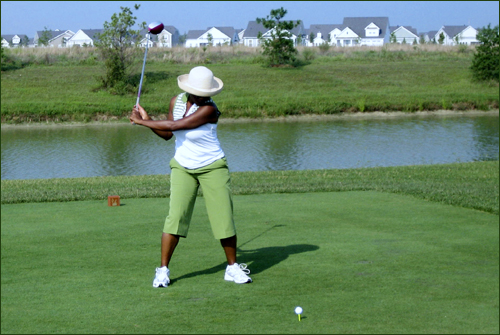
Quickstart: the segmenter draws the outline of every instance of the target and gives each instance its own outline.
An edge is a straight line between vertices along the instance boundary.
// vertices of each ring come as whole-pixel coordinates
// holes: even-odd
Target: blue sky
[[[141,5],[140,9],[134,12],[138,22],[147,22],[159,21],[177,28],[182,35],[189,30],[201,30],[214,26],[230,26],[235,28],[244,29],[249,21],[269,15],[271,9],[283,7],[288,10],[285,20],[302,20],[306,29],[312,24],[341,24],[344,17],[371,16],[387,16],[391,26],[408,25],[417,29],[419,33],[438,29],[443,25],[471,25],[477,29],[490,24],[494,26],[499,24],[499,1],[493,1],[1,1],[1,34],[25,34],[32,39],[36,31],[40,31],[47,27],[52,30],[58,29],[76,32],[80,29],[95,29],[102,28],[104,21],[110,21],[112,14],[120,12],[120,6],[132,8],[136,3]]]

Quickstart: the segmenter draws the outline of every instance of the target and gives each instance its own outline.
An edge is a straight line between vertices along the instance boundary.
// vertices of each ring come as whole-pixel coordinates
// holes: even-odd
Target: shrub
[[[491,29],[490,24],[486,27],[481,29],[478,34],[477,37],[481,44],[477,46],[473,59],[471,67],[473,78],[480,81],[487,80],[492,80],[499,81],[499,25]]]
[[[289,65],[293,64],[296,59],[295,56],[298,52],[295,48],[290,31],[301,23],[298,21],[281,21],[288,11],[281,7],[280,9],[272,10],[269,17],[265,18],[257,18],[257,23],[261,23],[266,28],[270,30],[270,37],[264,37],[260,31],[257,37],[262,41],[263,53],[268,59],[269,66],[276,66]]]

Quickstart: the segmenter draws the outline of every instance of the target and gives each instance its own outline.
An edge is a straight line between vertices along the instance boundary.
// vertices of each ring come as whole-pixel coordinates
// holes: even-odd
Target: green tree
[[[183,45],[186,42],[187,38],[187,33],[185,33],[179,36],[179,45]]]
[[[146,23],[140,24],[138,30],[133,29],[137,19],[130,8],[126,7],[120,7],[121,12],[117,14],[113,14],[110,22],[105,21],[102,33],[97,34],[97,40],[95,44],[100,55],[104,61],[106,71],[104,76],[100,78],[101,82],[101,88],[108,89],[114,88],[112,92],[118,94],[126,94],[124,93],[135,91],[134,85],[130,82],[131,72],[131,66],[141,53],[139,48],[135,47],[140,37],[140,30],[145,28]],[[134,9],[138,10],[140,5],[135,4]]]
[[[271,10],[270,14],[265,18],[256,18],[257,23],[261,23],[265,28],[269,30],[270,37],[264,37],[260,31],[257,37],[261,40],[261,44],[263,48],[263,55],[267,57],[269,66],[292,65],[296,59],[296,55],[298,52],[294,46],[292,38],[291,30],[300,25],[301,21],[282,21],[287,12],[282,6],[280,9]]]
[[[309,41],[312,45],[314,42],[314,35],[312,31],[309,36]]]
[[[426,44],[425,38],[424,35],[425,34],[421,34],[419,40],[419,44],[422,44],[420,45]]]
[[[443,32],[441,32],[438,39],[438,43],[441,45],[445,44],[444,43],[444,41],[445,37]]]
[[[394,32],[393,31],[390,35],[390,43],[394,44],[397,43],[397,40],[396,36]]]
[[[499,27],[497,24],[493,29],[489,23],[488,26],[480,29],[477,35],[477,39],[481,43],[476,47],[476,51],[473,58],[471,68],[474,80],[492,80],[499,81]]]
[[[21,40],[20,45],[24,47],[27,47],[29,43],[29,39],[25,34],[24,36]]]
[[[48,46],[49,45],[49,41],[52,37],[50,30],[46,27],[44,27],[44,29],[39,37],[38,41],[38,45],[44,46]]]

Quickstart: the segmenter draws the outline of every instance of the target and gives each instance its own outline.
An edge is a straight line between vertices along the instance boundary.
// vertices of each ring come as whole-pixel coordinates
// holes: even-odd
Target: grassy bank
[[[165,106],[171,97],[179,92],[176,81],[176,76],[188,72],[196,64],[205,64],[211,68],[215,75],[223,79],[226,89],[215,99],[226,118],[248,117],[253,118],[305,114],[327,114],[381,111],[404,111],[408,112],[442,110],[498,109],[499,92],[497,84],[472,82],[469,68],[473,53],[473,48],[393,46],[394,47],[349,49],[333,48],[321,53],[319,49],[301,49],[300,56],[307,65],[297,68],[268,69],[262,66],[262,59],[256,49],[234,48],[211,48],[205,53],[198,49],[151,50],[148,54],[148,61],[141,103],[156,117],[164,118],[166,113]],[[71,49],[61,56],[56,53],[43,56],[31,54],[30,66],[2,73],[1,84],[2,103],[1,108],[2,123],[82,121],[121,119],[127,116],[135,101],[134,95],[120,96],[94,90],[97,85],[96,77],[104,72],[94,51],[90,49],[70,56]],[[135,72],[138,84],[141,67],[138,61]]]
[[[232,172],[232,188],[235,195],[278,193],[329,192],[369,190],[409,195],[422,199],[499,214],[499,161],[436,165],[326,170],[248,172]],[[106,200],[108,195],[120,195],[121,199],[164,197],[169,196],[169,175],[152,175],[148,176],[132,176],[26,180],[1,180],[1,204],[30,202],[55,202],[85,200]]]

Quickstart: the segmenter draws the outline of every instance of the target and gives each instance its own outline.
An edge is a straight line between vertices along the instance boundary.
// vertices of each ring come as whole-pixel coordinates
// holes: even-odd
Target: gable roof
[[[388,32],[387,30],[389,26],[389,21],[388,17],[344,17],[343,24],[344,27],[349,27],[353,31],[359,36],[363,38],[380,38],[381,36],[385,36]],[[381,29],[381,34],[377,37],[365,37],[365,29],[370,23],[374,23],[376,25]]]
[[[6,40],[10,42],[11,42],[14,37],[17,36],[22,39],[23,39],[28,36],[24,34],[2,34],[1,37]]]
[[[257,23],[256,21],[249,21],[249,22],[245,31],[243,38],[257,38],[260,31],[263,34],[271,30],[264,27],[261,23]],[[307,34],[304,28],[302,19],[300,23],[297,27],[293,28],[290,32],[294,35],[298,36]],[[286,20],[288,21],[292,21],[296,22],[298,20]]]
[[[48,32],[50,35],[49,41],[50,41],[56,38],[61,35],[66,34],[64,33],[69,32],[73,34],[75,34],[70,30],[56,30],[52,31],[48,31]],[[38,38],[39,37],[41,37],[44,32],[45,31],[37,31]]]
[[[99,40],[98,39],[96,35],[96,34],[100,34],[102,33],[104,29],[81,29],[88,37],[95,41],[95,40]]]
[[[312,33],[316,36],[318,32],[321,33],[322,37],[327,36],[328,38],[329,33],[335,29],[338,29],[342,31],[344,28],[344,26],[340,24],[311,24],[309,29],[305,31],[307,36],[308,36]]]
[[[234,37],[235,33],[235,29],[232,27],[218,27],[215,26],[207,28],[207,31],[213,28],[217,29],[227,36],[232,39]]]
[[[397,25],[399,26],[390,26],[390,33],[394,32],[395,31],[400,28],[403,28],[418,36],[417,30],[411,26],[401,26]]]
[[[435,37],[438,31],[429,31],[427,34],[429,38],[430,39],[436,38]]]
[[[173,26],[164,26],[164,30],[165,30],[171,34],[174,35],[177,31],[178,33],[178,29]]]
[[[207,31],[205,30],[189,30],[187,34],[187,35],[186,39],[197,39]]]
[[[452,38],[458,35],[459,34],[469,26],[464,25],[462,26],[443,26],[442,28],[447,35]]]
[[[245,28],[244,38],[257,38],[259,31],[263,34],[269,30],[260,23],[255,22],[257,21],[249,21],[246,30]]]

